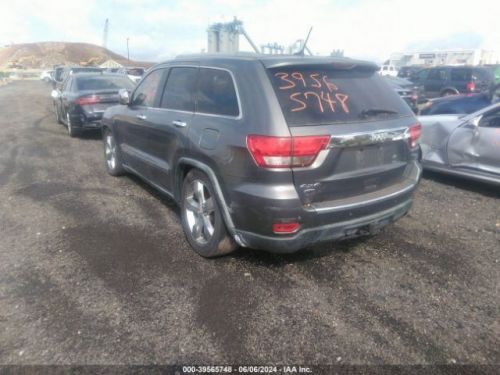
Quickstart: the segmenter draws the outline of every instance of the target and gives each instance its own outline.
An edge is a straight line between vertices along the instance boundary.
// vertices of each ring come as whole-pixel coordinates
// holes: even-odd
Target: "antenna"
[[[304,42],[303,43],[301,50],[295,53],[294,55],[304,56],[304,51],[307,49],[309,53],[311,53],[309,49],[307,47],[307,43],[309,39],[313,27],[311,26],[309,30],[308,34]]]
[[[103,32],[103,36],[102,47],[107,48],[108,30],[109,22],[108,17],[105,21],[104,29]]]

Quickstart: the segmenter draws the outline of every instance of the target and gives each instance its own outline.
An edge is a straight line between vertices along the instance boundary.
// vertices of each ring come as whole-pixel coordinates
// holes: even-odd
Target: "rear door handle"
[[[143,114],[139,114],[136,116],[138,119],[145,120],[146,120],[147,116]]]
[[[187,125],[187,123],[182,121],[177,120],[173,120],[175,121],[172,121],[172,124],[178,127],[186,127]]]

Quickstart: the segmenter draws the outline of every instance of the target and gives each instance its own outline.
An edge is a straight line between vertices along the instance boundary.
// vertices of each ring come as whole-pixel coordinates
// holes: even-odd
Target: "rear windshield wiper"
[[[391,110],[387,109],[375,108],[369,108],[371,109],[366,109],[362,111],[361,110],[360,116],[364,118],[366,117],[375,116],[379,114],[383,114],[396,115],[398,114],[398,112]]]

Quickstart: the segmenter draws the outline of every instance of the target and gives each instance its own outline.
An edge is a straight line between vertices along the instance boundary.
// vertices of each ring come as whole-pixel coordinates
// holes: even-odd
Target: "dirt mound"
[[[128,62],[126,58],[107,49],[99,46],[87,43],[47,42],[36,43],[16,44],[2,48],[0,48],[0,67],[16,66],[20,66],[28,68],[50,68],[56,64],[63,64],[68,65],[72,64],[81,65],[99,65],[110,59],[111,59],[123,65],[130,65],[149,66],[153,63],[133,61]]]

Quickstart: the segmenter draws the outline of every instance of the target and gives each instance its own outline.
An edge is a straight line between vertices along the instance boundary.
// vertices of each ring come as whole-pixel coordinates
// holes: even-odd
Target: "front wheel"
[[[207,176],[199,170],[193,169],[187,175],[184,180],[182,188],[181,215],[182,225],[188,241],[193,249],[200,255],[204,257],[215,257],[227,254],[235,250],[237,245],[227,232],[213,188]]]

